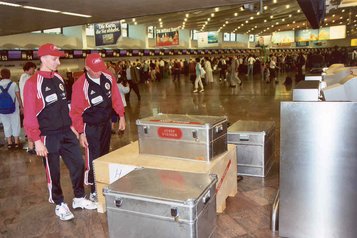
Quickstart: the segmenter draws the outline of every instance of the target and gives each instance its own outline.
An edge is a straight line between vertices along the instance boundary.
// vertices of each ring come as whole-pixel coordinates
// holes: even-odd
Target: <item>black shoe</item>
[[[234,88],[237,86],[235,85],[231,85],[228,87]]]

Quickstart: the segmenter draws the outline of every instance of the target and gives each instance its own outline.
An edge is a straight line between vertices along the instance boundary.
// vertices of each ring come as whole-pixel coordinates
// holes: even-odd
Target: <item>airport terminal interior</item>
[[[117,133],[118,121],[113,126],[110,145],[110,154],[103,156],[103,164],[93,166],[98,189],[112,185],[110,166],[127,148],[135,146],[135,157],[140,157],[137,143],[141,136],[138,120],[167,114],[222,117],[226,119],[228,149],[207,161],[199,161],[188,158],[173,159],[178,162],[177,171],[198,171],[178,167],[186,163],[198,163],[198,167],[209,167],[208,174],[216,171],[215,163],[230,161],[219,168],[216,193],[217,211],[214,220],[202,225],[204,213],[197,217],[190,234],[184,228],[177,233],[151,233],[156,226],[155,220],[134,222],[128,226],[116,226],[120,211],[112,211],[100,191],[98,210],[72,209],[73,190],[67,166],[61,161],[61,182],[64,198],[75,218],[69,221],[61,221],[54,212],[54,204],[49,204],[44,161],[29,149],[23,127],[20,134],[20,148],[12,148],[7,145],[3,125],[0,126],[0,237],[123,237],[118,233],[137,229],[142,232],[129,237],[208,237],[224,238],[317,237],[355,237],[357,213],[356,205],[357,153],[356,147],[357,132],[357,2],[352,0],[280,0],[196,1],[149,1],[133,0],[127,3],[116,1],[65,1],[58,2],[29,0],[25,1],[0,1],[0,18],[3,23],[0,29],[0,69],[7,68],[11,73],[11,80],[18,84],[25,62],[32,62],[41,67],[37,48],[46,43],[52,43],[64,52],[58,71],[65,81],[67,95],[72,91],[72,84],[84,73],[85,57],[98,52],[119,82],[126,85],[127,69],[133,68],[136,89],[126,95],[125,119],[126,129]],[[246,122],[257,123],[253,130],[234,131],[235,125]],[[205,72],[200,71],[203,87],[196,87],[196,61],[201,64]],[[158,219],[182,227],[171,210],[171,217]],[[170,157],[152,152],[152,159]],[[248,141],[263,135],[262,143]],[[109,171],[104,172],[103,167],[109,157]],[[170,150],[162,139],[162,147],[156,150]],[[105,173],[110,179],[104,182],[99,179]],[[200,229],[212,229],[208,236]],[[87,197],[90,192],[89,186],[85,186]],[[181,151],[190,150],[184,144]],[[268,121],[270,128],[262,128]],[[237,132],[238,141],[232,141]],[[159,165],[157,169],[163,168],[167,165]],[[235,156],[229,157],[231,150]]]

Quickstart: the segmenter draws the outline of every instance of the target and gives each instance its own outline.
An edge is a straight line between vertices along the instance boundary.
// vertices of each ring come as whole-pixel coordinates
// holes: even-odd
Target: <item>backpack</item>
[[[0,87],[1,90],[0,95],[0,114],[10,114],[14,112],[15,112],[16,107],[15,102],[15,98],[14,101],[8,92],[8,88],[9,89],[12,83],[13,82],[10,82],[5,89],[1,86]]]

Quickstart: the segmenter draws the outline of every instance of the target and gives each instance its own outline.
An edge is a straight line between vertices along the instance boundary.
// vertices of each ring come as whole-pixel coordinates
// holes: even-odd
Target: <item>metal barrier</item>
[[[279,212],[280,194],[280,189],[279,189],[276,194],[272,208],[271,225],[271,230],[274,231],[278,231],[279,229]]]

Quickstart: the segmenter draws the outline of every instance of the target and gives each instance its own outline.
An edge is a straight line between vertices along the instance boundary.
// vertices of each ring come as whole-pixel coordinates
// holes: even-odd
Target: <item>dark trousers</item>
[[[60,183],[60,156],[61,156],[70,173],[74,195],[77,198],[84,197],[85,194],[84,189],[83,181],[84,175],[84,165],[80,148],[78,140],[72,131],[69,128],[68,131],[62,132],[58,134],[45,136],[41,138],[48,151],[48,156],[43,158],[45,167],[48,187],[49,193],[49,202],[57,204],[61,204],[64,200],[64,199]]]
[[[111,135],[111,120],[106,121],[108,122],[97,125],[91,125],[85,124],[85,133],[87,140],[89,146],[86,148],[85,155],[85,164],[84,183],[87,185],[91,185],[91,191],[92,193],[96,191],[95,184],[93,169],[93,161],[99,157],[108,153],[109,152]]]
[[[128,81],[130,88],[129,93],[125,94],[126,100],[128,103],[130,100],[130,95],[132,89],[136,94],[139,101],[141,100],[141,98],[139,90],[137,83],[133,82],[132,80],[128,80]]]

